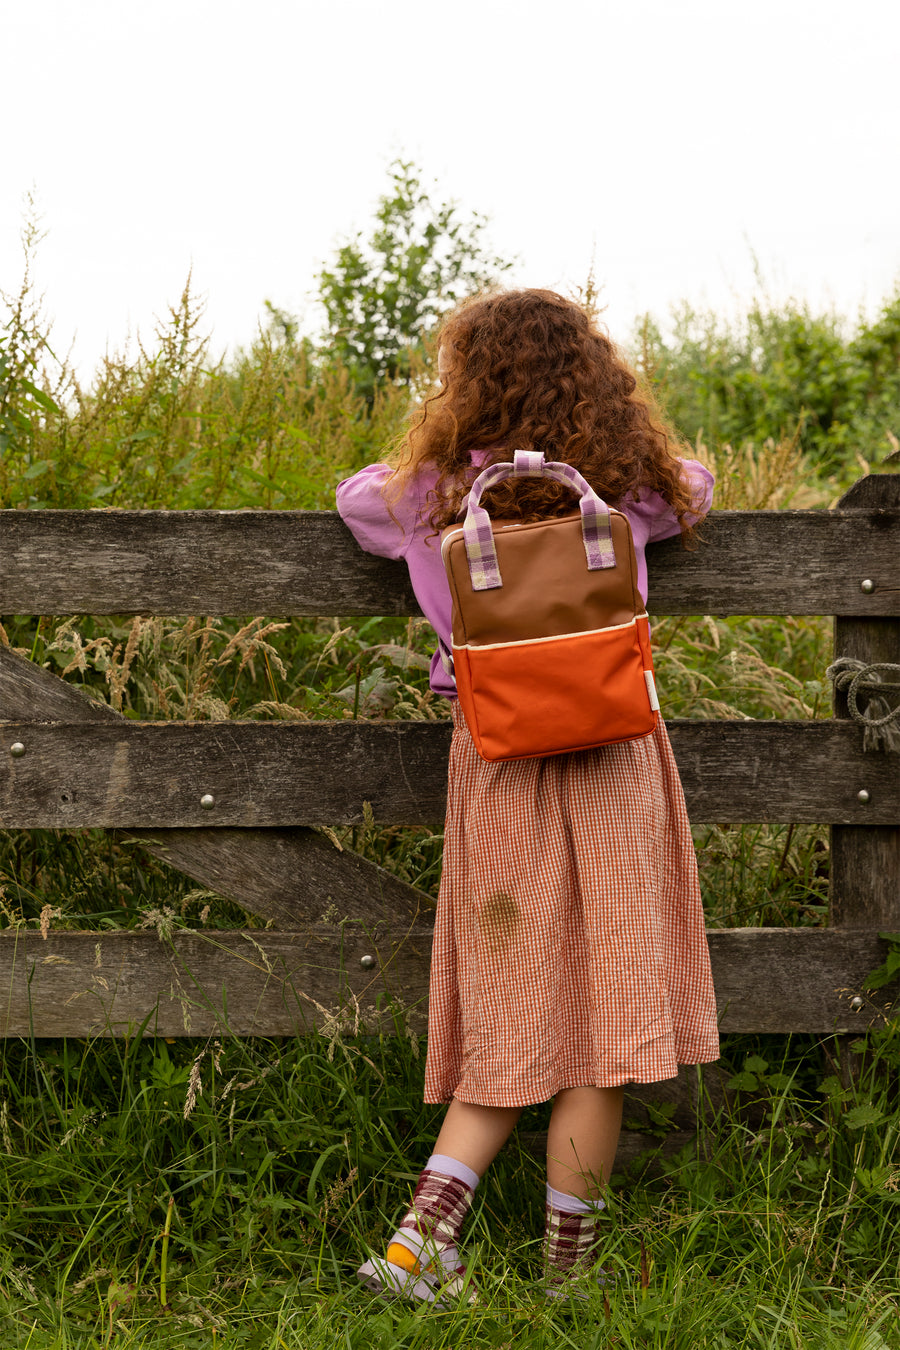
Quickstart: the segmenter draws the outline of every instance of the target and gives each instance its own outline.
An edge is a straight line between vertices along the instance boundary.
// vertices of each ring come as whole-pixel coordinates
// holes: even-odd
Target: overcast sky
[[[486,214],[495,251],[519,259],[514,281],[564,289],[585,279],[593,257],[612,337],[626,337],[637,314],[649,309],[661,317],[680,299],[726,312],[748,302],[754,291],[754,256],[773,298],[791,295],[854,317],[862,305],[874,311],[900,280],[900,4],[895,0],[636,0],[468,1],[439,5],[426,0],[153,0],[0,0],[5,134],[0,185],[0,288],[14,291],[21,275],[19,236],[23,196],[34,187],[48,235],[39,251],[38,274],[59,349],[73,339],[81,373],[137,329],[147,337],[192,270],[216,349],[251,341],[266,298],[315,322],[310,298],[315,274],[342,235],[367,225],[394,155],[416,159],[437,197]]]

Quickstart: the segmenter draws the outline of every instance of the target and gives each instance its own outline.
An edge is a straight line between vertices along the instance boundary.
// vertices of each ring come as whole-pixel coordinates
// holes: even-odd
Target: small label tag
[[[658,713],[660,706],[658,698],[654,679],[653,672],[649,670],[644,670],[644,676],[650,702],[651,710]]]

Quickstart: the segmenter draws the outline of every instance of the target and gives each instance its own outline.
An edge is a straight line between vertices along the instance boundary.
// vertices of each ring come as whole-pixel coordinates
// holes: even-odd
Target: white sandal
[[[471,1282],[467,1282],[465,1266],[461,1266],[442,1275],[434,1273],[431,1267],[409,1271],[383,1257],[374,1257],[358,1268],[358,1277],[367,1288],[384,1298],[401,1297],[413,1302],[425,1302],[441,1305],[462,1299],[472,1304],[477,1301],[477,1294]]]

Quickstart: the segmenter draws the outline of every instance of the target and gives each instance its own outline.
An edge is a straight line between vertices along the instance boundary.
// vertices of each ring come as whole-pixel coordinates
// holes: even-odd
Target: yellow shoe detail
[[[405,1245],[398,1243],[391,1243],[387,1249],[386,1258],[388,1262],[401,1268],[412,1274],[420,1274],[420,1268],[418,1260]]]

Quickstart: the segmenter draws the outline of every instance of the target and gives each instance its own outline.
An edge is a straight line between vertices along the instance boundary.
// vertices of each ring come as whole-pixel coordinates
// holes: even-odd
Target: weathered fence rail
[[[359,1011],[369,1025],[391,1030],[391,1017],[379,1014],[376,1000],[383,990],[414,1006],[412,1027],[423,1030],[432,926],[427,916],[413,922],[396,917],[352,923],[310,922],[300,931],[177,932],[162,942],[156,933],[50,933],[45,942],[36,932],[3,941],[15,946],[15,961],[4,953],[4,1034],[20,1036],[158,1035],[170,1037],[217,1034],[226,1026],[232,1034],[293,1035],[323,1021],[323,1013],[342,1008],[346,1024]],[[741,929],[708,932],[722,1030],[726,1032],[858,1032],[878,1016],[883,1005],[882,991],[858,1010],[851,1007],[866,975],[884,958],[876,933],[865,930]]]
[[[157,856],[279,926],[276,931],[154,934],[0,934],[0,1034],[45,1036],[111,1034],[205,1035],[226,1027],[238,1034],[290,1034],[335,1015],[375,1010],[381,993],[398,994],[424,1017],[430,944],[430,902],[418,892],[309,827],[359,822],[366,803],[383,823],[434,823],[443,816],[448,726],[424,723],[133,723],[7,649],[0,650],[0,829],[124,829]],[[816,822],[833,826],[831,926],[823,930],[759,929],[709,931],[722,1028],[735,1031],[857,1031],[880,1018],[891,991],[865,995],[864,976],[885,958],[878,929],[900,928],[900,756],[862,751],[862,731],[839,705],[828,722],[674,722],[669,725],[693,821]],[[333,512],[30,512],[0,511],[0,614],[125,614],[405,615],[418,612],[403,567],[361,554]],[[652,607],[658,614],[835,614],[835,651],[870,661],[900,661],[900,475],[864,478],[832,512],[714,513],[703,548],[689,553],[670,541],[648,550]]]
[[[219,824],[232,827],[356,824],[362,821],[365,801],[379,824],[434,824],[443,820],[449,727],[432,723],[227,723],[82,725],[67,721],[39,724],[29,719],[4,724],[6,738],[23,746],[23,753],[8,762],[0,795],[0,828],[165,828]],[[692,819],[707,821],[890,824],[900,817],[900,783],[892,757],[863,754],[858,729],[851,723],[675,722],[668,724]],[[866,804],[857,795],[863,788],[870,793]]]
[[[10,511],[1,513],[2,571],[1,614],[127,613],[229,615],[405,615],[419,612],[404,566],[362,553],[335,513],[242,511]],[[688,552],[675,540],[653,545],[648,554],[652,608],[656,614],[804,614],[896,617],[897,507],[847,505],[829,512],[714,512],[704,529],[706,545]],[[860,591],[860,582],[874,574],[888,579],[869,594]],[[862,481],[889,484],[892,475]]]

